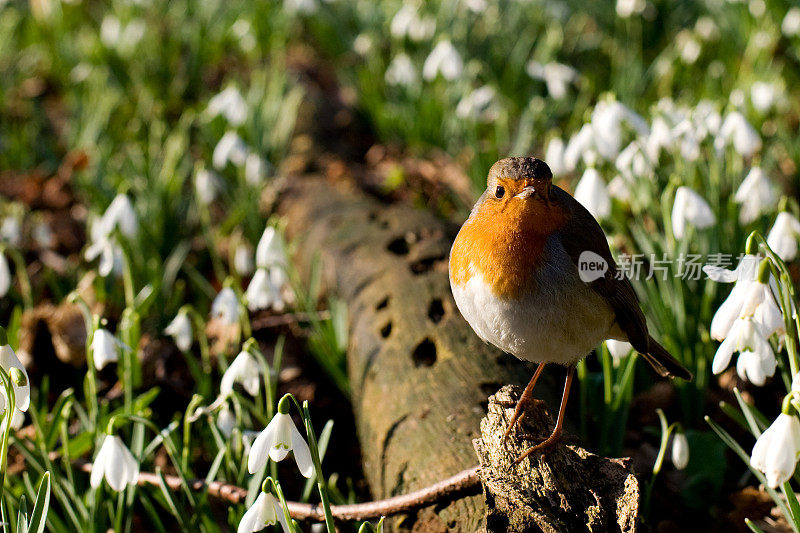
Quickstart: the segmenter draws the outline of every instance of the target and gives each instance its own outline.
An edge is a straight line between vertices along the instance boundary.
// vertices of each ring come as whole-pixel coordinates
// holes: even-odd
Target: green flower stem
[[[135,291],[130,259],[124,246],[119,246],[122,250],[123,262],[123,267],[122,271],[123,277],[123,286],[126,305],[127,308],[133,309],[135,305]]]
[[[200,216],[201,227],[207,243],[207,248],[215,275],[218,280],[223,280],[227,277],[224,266],[218,252],[216,234],[212,228],[210,211],[206,205],[198,201],[197,203]]]
[[[30,309],[33,308],[33,299],[32,286],[27,271],[27,266],[21,253],[14,248],[3,246],[0,249],[0,253],[7,253],[11,258],[15,265],[15,269],[20,285],[20,292],[23,300],[23,304],[26,309]]]
[[[183,446],[181,452],[181,465],[184,471],[188,471],[189,454],[190,446],[192,417],[195,411],[203,401],[204,397],[196,393],[190,401],[185,412],[183,424]]]
[[[14,387],[9,375],[4,368],[0,367],[0,379],[6,392],[6,397],[8,401],[3,418],[2,437],[2,442],[0,442],[0,501],[4,501],[4,491],[5,479],[7,471],[8,443],[11,430],[11,425],[15,408],[15,394]]]
[[[201,393],[206,394],[210,393],[211,387],[210,381],[211,377],[210,375],[212,370],[210,351],[207,338],[205,334],[206,323],[204,319],[192,306],[187,304],[181,308],[185,309],[193,323],[195,337],[198,341],[200,349],[202,370],[205,375],[205,379],[201,385]]]
[[[664,412],[659,407],[656,411],[661,425],[661,440],[658,454],[653,467],[651,479],[648,482],[645,493],[645,507],[646,513],[649,513],[651,498],[656,479],[663,465],[670,434],[674,428],[674,425],[670,426],[667,421]]]
[[[67,299],[70,303],[77,304],[83,315],[86,329],[86,350],[87,372],[87,405],[88,417],[91,425],[89,429],[92,431],[96,430],[99,409],[97,395],[97,377],[91,344],[94,332],[99,326],[99,317],[94,316],[84,299],[75,292],[71,292]]]
[[[308,406],[308,401],[304,401],[302,411],[307,433],[309,446],[317,480],[317,484],[325,517],[327,533],[336,533],[330,506],[330,502],[326,484],[323,476],[318,446],[312,424]]]
[[[295,531],[294,524],[288,509],[288,505],[279,483],[272,477],[267,477],[262,486],[262,492],[268,486],[268,482],[272,484],[272,488],[280,502],[284,517],[290,533],[294,533]]]

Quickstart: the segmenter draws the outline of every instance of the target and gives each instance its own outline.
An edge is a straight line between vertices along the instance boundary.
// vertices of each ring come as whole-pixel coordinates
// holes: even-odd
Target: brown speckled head
[[[488,177],[489,183],[493,180],[502,179],[548,181],[552,180],[552,172],[546,163],[539,159],[532,157],[513,157],[499,160],[491,167]]]

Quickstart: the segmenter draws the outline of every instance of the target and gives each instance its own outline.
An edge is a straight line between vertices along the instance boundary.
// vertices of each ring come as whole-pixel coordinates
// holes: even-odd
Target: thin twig
[[[346,505],[331,505],[331,511],[335,520],[342,521],[354,521],[371,519],[408,512],[437,503],[455,500],[461,497],[479,493],[480,483],[476,467],[465,470],[449,478],[419,490],[387,499],[363,503]],[[235,504],[244,502],[248,491],[241,487],[216,481],[208,483],[201,479],[187,480],[190,488],[195,491],[205,490],[211,496]],[[298,520],[324,521],[323,509],[317,504],[288,501],[287,505],[291,516]],[[136,484],[140,486],[159,485],[159,479],[157,474],[150,472],[140,472]],[[181,481],[179,476],[164,474],[166,485],[172,490],[177,491],[181,489]],[[92,469],[92,463],[85,460],[76,460],[72,462],[83,472],[90,473]]]
[[[302,312],[287,313],[276,315],[258,317],[251,319],[251,324],[254,331],[303,322],[307,322],[311,321],[310,314]],[[330,318],[330,312],[326,310],[317,312],[318,318],[324,320]]]

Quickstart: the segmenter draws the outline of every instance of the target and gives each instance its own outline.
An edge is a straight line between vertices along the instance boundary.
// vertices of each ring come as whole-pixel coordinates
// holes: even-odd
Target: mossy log
[[[334,188],[318,178],[297,179],[281,196],[279,210],[286,219],[288,236],[298,242],[298,263],[306,268],[315,254],[321,254],[325,280],[348,305],[350,322],[348,370],[366,478],[375,498],[385,498],[425,487],[478,464],[471,442],[478,435],[488,396],[507,383],[525,384],[532,371],[517,360],[481,342],[460,315],[450,293],[446,260],[458,226],[440,220],[430,213],[405,205],[386,205],[361,193]],[[477,495],[389,521],[389,526],[396,530],[473,532],[479,529],[486,513],[482,496]],[[536,397],[557,401],[552,384],[543,379]]]

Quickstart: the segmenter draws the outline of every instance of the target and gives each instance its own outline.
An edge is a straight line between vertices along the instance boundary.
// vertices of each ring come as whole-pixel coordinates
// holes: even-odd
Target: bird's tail
[[[674,378],[678,377],[688,381],[693,379],[692,373],[671,355],[667,350],[651,337],[649,337],[649,353],[642,354],[645,359],[660,376]]]

